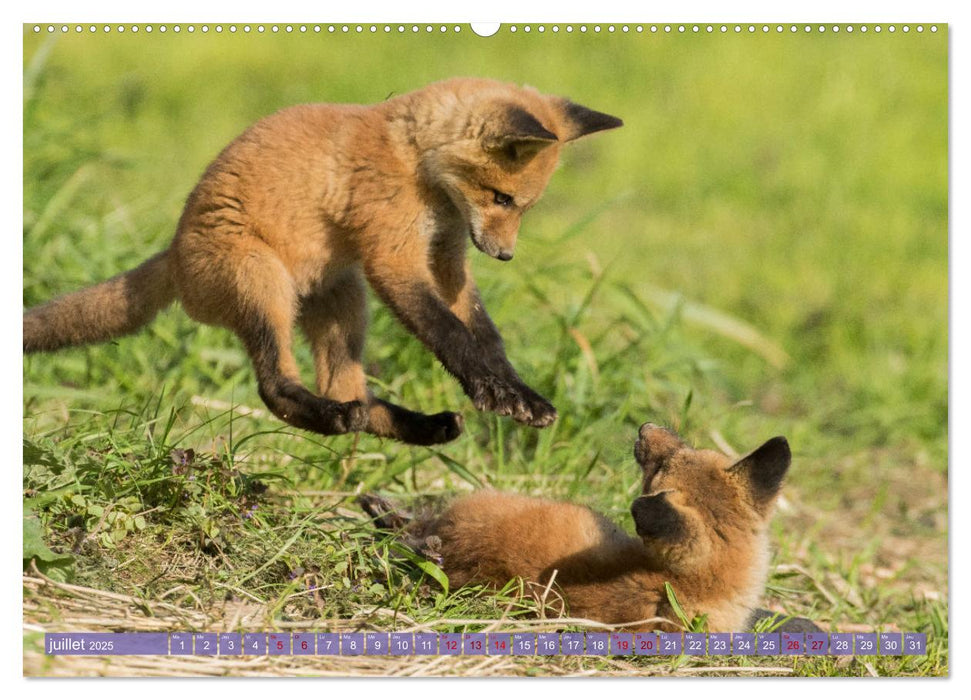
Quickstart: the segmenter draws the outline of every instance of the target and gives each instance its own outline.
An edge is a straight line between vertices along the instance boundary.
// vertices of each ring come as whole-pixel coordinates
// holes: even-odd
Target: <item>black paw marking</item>
[[[509,416],[521,423],[540,428],[550,425],[557,417],[557,412],[550,402],[521,382],[510,382],[494,378],[473,381],[470,395],[476,408],[481,411],[490,411],[503,416]]]
[[[436,428],[433,433],[432,438],[432,444],[441,444],[455,439],[462,434],[464,427],[464,419],[460,414],[452,412],[444,412],[431,416],[431,420],[436,424]]]

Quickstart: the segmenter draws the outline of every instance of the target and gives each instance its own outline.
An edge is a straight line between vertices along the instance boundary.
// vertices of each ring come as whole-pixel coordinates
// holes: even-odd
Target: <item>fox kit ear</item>
[[[648,496],[641,496],[634,500],[631,509],[637,534],[643,537],[670,543],[681,539],[686,531],[684,519],[669,500],[667,491]]]
[[[564,136],[563,141],[570,141],[586,135],[600,131],[616,128],[623,126],[623,121],[616,117],[593,110],[564,99],[559,103],[559,109],[564,118],[568,131]]]
[[[482,145],[487,151],[504,154],[513,160],[518,160],[524,157],[534,155],[541,150],[557,141],[557,135],[545,128],[534,115],[523,108],[515,105],[509,105],[500,110],[486,125],[481,138]]]
[[[791,463],[791,453],[787,440],[782,436],[772,438],[755,450],[741,458],[728,469],[731,473],[741,479],[753,497],[757,505],[762,508],[768,506],[779,492],[784,477]]]

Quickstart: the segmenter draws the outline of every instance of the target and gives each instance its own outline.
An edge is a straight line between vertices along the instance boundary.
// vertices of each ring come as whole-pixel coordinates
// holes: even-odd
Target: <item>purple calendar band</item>
[[[781,653],[785,655],[801,655],[805,653],[805,645],[804,634],[800,633],[782,633],[781,638]]]
[[[927,651],[927,634],[910,632],[855,633],[709,633],[613,633],[591,632],[543,633],[333,633],[164,633],[45,633],[45,653],[50,656],[175,655],[213,656],[316,655],[500,655],[531,656],[578,655],[594,656],[675,655],[819,655],[896,656],[925,655]]]
[[[207,656],[213,656],[217,655],[218,643],[218,635],[215,633],[196,633],[193,635],[194,651],[194,655]]]
[[[311,655],[315,654],[316,646],[316,633],[295,633],[291,635],[292,655]]]
[[[463,651],[464,655],[488,655],[488,650],[487,633],[466,633],[462,635],[463,639]]]
[[[513,643],[513,654],[518,655],[526,655],[533,656],[536,652],[537,638],[535,634],[529,633],[515,633],[512,635]]]
[[[707,639],[708,635],[704,633],[685,633],[683,641],[683,654],[690,655],[703,656],[707,655]]]
[[[729,633],[712,633],[708,635],[708,654],[713,656],[722,655],[730,655],[732,647],[732,635]]]
[[[49,655],[169,655],[169,633],[45,633],[45,653]]]
[[[432,633],[419,633],[415,635],[415,655],[439,655],[439,635]]]

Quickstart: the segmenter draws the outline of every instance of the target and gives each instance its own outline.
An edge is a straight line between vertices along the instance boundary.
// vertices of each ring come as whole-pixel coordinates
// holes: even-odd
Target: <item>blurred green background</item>
[[[296,103],[322,101],[373,103],[453,75],[484,76],[526,84],[624,118],[624,128],[583,140],[568,148],[544,198],[525,219],[515,263],[503,266],[472,251],[477,278],[514,363],[529,382],[555,399],[562,419],[542,434],[475,412],[451,379],[376,305],[367,353],[377,390],[427,410],[459,407],[469,422],[468,435],[435,454],[365,438],[316,441],[278,436],[247,443],[253,460],[285,473],[299,489],[354,485],[411,492],[462,487],[466,474],[497,486],[579,497],[623,520],[635,482],[628,455],[636,426],[646,419],[675,426],[694,444],[747,451],[772,434],[787,434],[796,454],[787,497],[796,505],[780,513],[781,554],[814,571],[836,570],[857,587],[871,562],[890,556],[903,600],[920,585],[946,596],[948,353],[948,30],[898,33],[764,32],[625,32],[503,30],[488,39],[463,31],[365,31],[279,32],[174,32],[74,33],[24,31],[24,305],[28,307],[127,269],[167,245],[186,196],[209,161],[239,132],[261,116]],[[117,412],[173,411],[185,443],[199,444],[232,431],[191,397],[261,407],[248,363],[236,339],[220,329],[201,329],[173,308],[140,335],[103,346],[24,358],[25,438],[30,445],[70,455],[82,444],[110,445]],[[383,456],[348,468],[336,466],[351,448]],[[851,614],[884,619],[903,612],[874,604]],[[239,419],[250,432],[281,428],[273,419]]]
[[[664,288],[748,322],[793,357],[784,394],[803,410],[827,414],[827,427],[867,431],[868,442],[917,437],[942,441],[946,416],[947,280],[947,59],[945,34],[896,34],[666,34],[522,33],[482,38],[470,33],[354,33],[350,33],[237,34],[95,34],[25,37],[25,302],[28,306],[116,272],[166,244],[186,195],[209,160],[250,122],[282,107],[308,101],[375,102],[454,75],[488,76],[535,86],[625,118],[624,130],[590,139],[568,151],[545,199],[524,224],[521,255],[541,274],[552,238],[594,211],[597,222],[562,245],[556,259],[580,262],[591,252],[619,279]],[[714,353],[733,389],[750,395],[772,371],[759,358],[728,346]],[[500,286],[526,271],[477,260],[482,287]],[[62,255],[85,239],[116,251],[99,266],[78,255]],[[68,182],[77,189],[59,210],[50,211],[49,202]],[[505,331],[510,344],[516,346],[516,330]]]

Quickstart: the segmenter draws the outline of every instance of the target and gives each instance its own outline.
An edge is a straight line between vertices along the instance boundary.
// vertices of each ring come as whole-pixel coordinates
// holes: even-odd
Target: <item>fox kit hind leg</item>
[[[194,235],[190,233],[183,237],[174,249],[179,262],[176,281],[185,311],[196,320],[229,328],[241,339],[253,362],[260,396],[273,414],[293,426],[326,435],[340,434],[366,429],[367,409],[364,401],[357,399],[341,401],[316,396],[302,385],[292,349],[292,330],[297,316],[298,300],[291,276],[274,251],[258,238],[245,235]]]
[[[428,415],[412,411],[372,396],[367,390],[362,358],[367,322],[366,289],[364,279],[356,268],[347,271],[325,289],[318,290],[301,301],[300,323],[311,345],[314,358],[318,390],[321,395],[339,402],[361,401],[367,404],[367,422],[364,430],[375,435],[397,439],[410,444],[429,445],[450,441],[462,433],[463,422],[460,415],[450,412]]]

